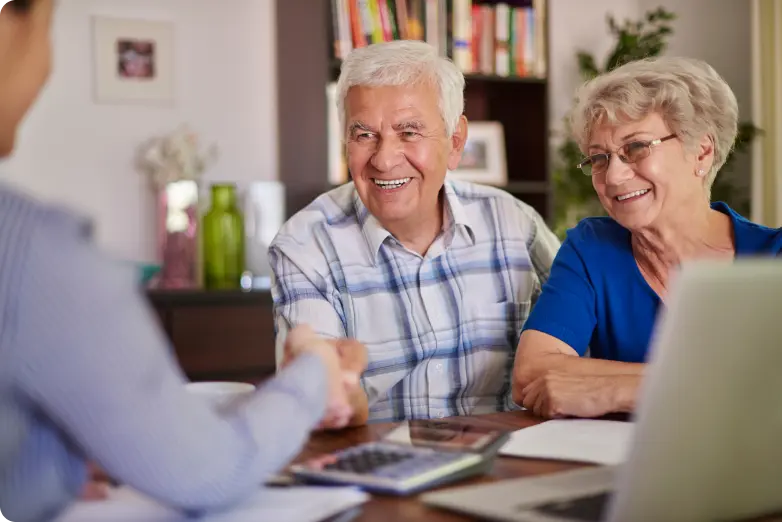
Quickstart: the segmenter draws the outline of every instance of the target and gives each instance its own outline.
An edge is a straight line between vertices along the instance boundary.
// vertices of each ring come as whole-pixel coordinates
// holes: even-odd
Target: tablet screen
[[[422,420],[412,420],[403,423],[383,438],[385,441],[418,446],[424,446],[443,449],[462,451],[481,452],[503,437],[508,432],[451,421]]]

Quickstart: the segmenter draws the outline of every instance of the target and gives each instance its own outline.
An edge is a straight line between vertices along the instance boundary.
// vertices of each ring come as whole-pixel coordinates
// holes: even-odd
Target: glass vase
[[[157,240],[158,254],[162,266],[155,287],[167,289],[191,289],[199,286],[198,271],[198,184],[190,179],[165,184],[158,192],[157,200],[158,208]]]
[[[202,226],[204,261],[203,265],[204,273],[204,284],[207,289],[241,289],[241,279],[245,264],[244,229],[243,216],[237,205],[236,187],[231,184],[216,184],[211,187],[211,206],[204,217]]]

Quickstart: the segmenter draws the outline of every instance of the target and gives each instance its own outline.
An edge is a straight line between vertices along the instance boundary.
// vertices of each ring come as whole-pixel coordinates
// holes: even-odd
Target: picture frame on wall
[[[507,185],[507,168],[503,125],[498,122],[490,122],[478,121],[468,123],[468,136],[460,164],[456,169],[449,171],[449,178],[491,185],[502,186]]]
[[[93,23],[94,95],[97,103],[138,103],[173,104],[175,96],[174,43],[174,24],[167,21],[153,21],[94,16]]]

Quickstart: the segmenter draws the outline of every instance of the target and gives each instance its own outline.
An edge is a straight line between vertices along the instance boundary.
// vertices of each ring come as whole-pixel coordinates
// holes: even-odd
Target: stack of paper
[[[199,518],[199,522],[256,522],[263,521],[318,522],[360,505],[369,500],[369,495],[357,489],[348,487],[297,487],[286,488],[269,488],[261,490],[246,501],[232,510]],[[110,492],[108,499],[99,501],[80,501],[73,505],[55,522],[193,522],[181,513],[163,506],[128,488],[119,488]]]
[[[553,420],[514,432],[509,440],[500,450],[500,455],[545,459],[564,460],[609,465],[619,464],[625,461],[628,455],[633,434],[634,424],[629,422],[583,419],[569,419],[565,420]]]

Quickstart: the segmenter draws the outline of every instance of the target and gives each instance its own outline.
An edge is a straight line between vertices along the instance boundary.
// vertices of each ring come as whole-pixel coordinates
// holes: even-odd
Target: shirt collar
[[[447,231],[449,227],[454,226],[454,233],[458,233],[459,229],[463,230],[467,240],[473,245],[475,244],[474,228],[463,204],[450,181],[446,179],[442,190],[445,196],[443,230]],[[385,229],[376,217],[370,213],[359,197],[358,193],[354,188],[354,205],[358,222],[363,234],[372,258],[376,263],[379,249],[387,238],[391,237],[391,233]]]

